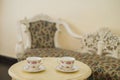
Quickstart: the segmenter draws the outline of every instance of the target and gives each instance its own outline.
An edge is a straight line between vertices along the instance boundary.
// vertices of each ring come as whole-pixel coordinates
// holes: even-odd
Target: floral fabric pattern
[[[33,56],[48,57],[56,57],[69,56],[77,58],[75,59],[85,63],[86,64],[92,69],[92,75],[87,79],[90,80],[120,80],[120,59],[117,59],[109,57],[103,56],[99,56],[95,54],[89,55],[91,54],[81,54],[81,53],[69,50],[62,49],[56,48],[38,48],[36,49],[32,49],[26,50],[25,54],[20,58],[19,56],[19,60],[24,60],[28,57]]]
[[[84,48],[86,49],[87,53],[89,53],[93,52],[97,53],[98,49],[101,49],[98,47],[99,43],[102,44],[102,48],[101,52],[103,53],[107,53],[106,54],[102,54],[100,55],[105,55],[105,56],[117,54],[117,58],[120,59],[120,37],[114,34],[107,28],[101,28],[101,29],[95,32],[86,34],[83,35],[83,40]],[[115,56],[110,56],[113,57]],[[100,43],[101,42],[103,43]]]
[[[55,33],[57,29],[56,28],[56,23],[54,23],[46,21],[38,20],[40,21],[32,22],[28,25],[30,25],[29,30],[31,34],[31,46],[32,50],[34,48],[54,48],[55,47],[54,44],[54,39]]]

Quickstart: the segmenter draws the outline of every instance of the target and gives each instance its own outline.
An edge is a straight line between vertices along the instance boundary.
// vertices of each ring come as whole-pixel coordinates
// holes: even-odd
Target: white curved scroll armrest
[[[15,52],[16,50],[16,54],[18,58],[22,57],[24,53],[24,45],[22,41],[19,41],[16,45]]]
[[[63,24],[67,32],[73,37],[77,39],[82,39],[82,36],[80,36],[73,32],[70,28],[68,24],[62,21],[61,20],[61,24]]]
[[[22,56],[24,53],[24,45],[22,37],[21,33],[22,35],[20,26],[17,27],[18,31],[18,36],[17,34],[18,42],[16,44],[15,50],[17,58],[23,57]]]
[[[98,41],[97,48],[98,49],[97,53],[98,55],[102,55],[102,51],[104,46],[104,42],[102,41]]]
[[[55,34],[55,39],[54,37],[55,41],[55,47],[59,48],[63,48],[62,47],[59,43],[59,35],[62,31],[63,30],[59,27],[64,27],[65,31],[72,37],[76,39],[80,40],[81,43],[83,38],[81,38],[83,37],[73,32],[70,27],[67,23],[60,19],[59,19],[55,22],[57,22],[57,26],[56,24],[57,30]]]

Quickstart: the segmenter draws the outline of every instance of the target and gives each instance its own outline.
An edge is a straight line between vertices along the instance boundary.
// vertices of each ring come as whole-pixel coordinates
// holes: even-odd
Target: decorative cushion
[[[55,33],[57,29],[56,28],[56,23],[46,21],[40,20],[39,21],[31,22],[30,25],[29,29],[31,34],[31,46],[32,50],[34,48],[54,48],[55,47],[54,44],[54,39]]]

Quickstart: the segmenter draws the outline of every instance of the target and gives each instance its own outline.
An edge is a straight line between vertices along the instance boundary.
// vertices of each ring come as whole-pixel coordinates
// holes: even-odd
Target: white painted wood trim
[[[18,31],[17,36],[18,42],[16,44],[15,51],[17,57],[17,54],[23,54],[24,52],[24,46],[22,34],[20,24],[18,21],[17,33]]]

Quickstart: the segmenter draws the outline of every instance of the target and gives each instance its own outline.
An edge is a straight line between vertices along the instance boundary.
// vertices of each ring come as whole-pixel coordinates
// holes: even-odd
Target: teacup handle
[[[60,66],[61,64],[61,59],[59,58],[58,57],[57,62]]]
[[[65,65],[61,63],[61,59],[59,58],[58,57],[57,62],[59,66],[63,66]]]

